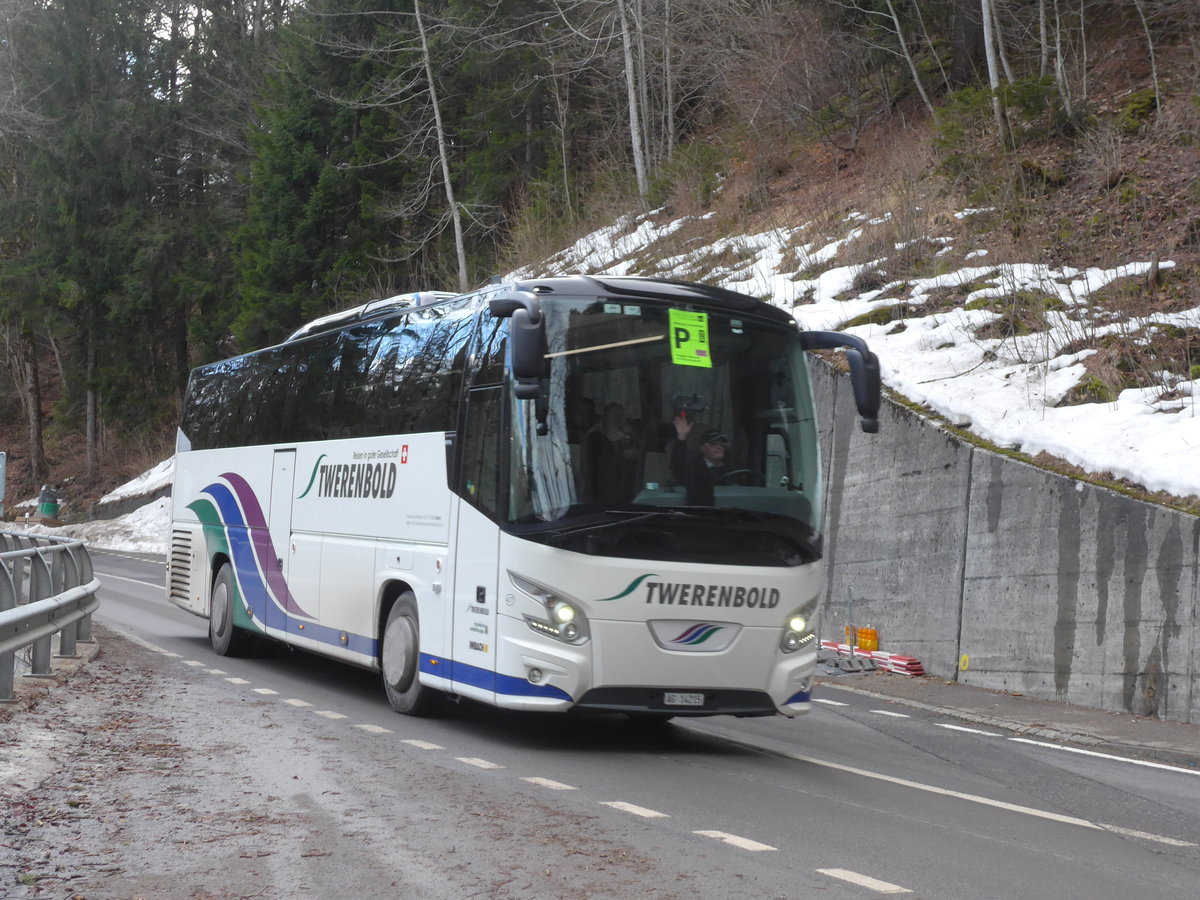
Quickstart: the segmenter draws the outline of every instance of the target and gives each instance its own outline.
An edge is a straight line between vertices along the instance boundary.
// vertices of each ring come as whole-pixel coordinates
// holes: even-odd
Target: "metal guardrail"
[[[100,604],[97,592],[101,584],[94,575],[90,558],[81,540],[0,531],[0,702],[13,699],[16,656],[19,650],[31,646],[30,676],[50,676],[52,635],[59,633],[58,657],[75,657],[77,641],[91,641],[91,615]]]

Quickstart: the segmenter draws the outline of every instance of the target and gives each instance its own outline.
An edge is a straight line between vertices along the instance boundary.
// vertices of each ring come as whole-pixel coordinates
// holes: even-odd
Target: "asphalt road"
[[[459,897],[871,897],[905,893],[926,898],[1120,897],[1194,898],[1200,878],[1200,773],[1141,761],[1090,756],[845,692],[828,691],[804,720],[705,718],[646,729],[614,717],[538,716],[457,704],[435,719],[406,718],[390,711],[375,675],[284,649],[258,659],[220,659],[208,647],[205,623],[164,600],[162,561],[94,553],[94,564],[104,586],[96,622],[128,637],[121,652],[88,665],[107,710],[90,709],[83,694],[66,703],[80,742],[98,758],[81,778],[98,799],[80,800],[55,831],[44,809],[70,800],[71,780],[60,772],[38,782],[45,797],[8,833],[21,861],[12,870],[25,896],[334,896]],[[104,722],[128,724],[125,750],[106,736]],[[124,752],[140,760],[123,773],[103,768]],[[91,859],[71,881],[71,859]],[[135,815],[139,799],[149,803],[154,815]],[[174,852],[153,852],[166,835]]]

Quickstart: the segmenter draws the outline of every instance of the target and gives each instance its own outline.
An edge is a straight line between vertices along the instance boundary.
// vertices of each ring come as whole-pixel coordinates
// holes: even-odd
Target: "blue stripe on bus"
[[[420,671],[451,681],[508,696],[525,696],[572,701],[571,696],[561,689],[549,684],[534,685],[524,679],[494,672],[468,664],[426,654],[420,654]]]
[[[367,636],[345,631],[289,616],[286,623],[286,631],[291,634],[333,646],[345,648],[357,653],[373,658],[378,655],[378,641]],[[342,642],[342,634],[346,635],[346,643]]]
[[[805,703],[810,702],[811,696],[809,691],[801,691],[794,695],[786,701],[784,705],[790,705],[796,703]]]

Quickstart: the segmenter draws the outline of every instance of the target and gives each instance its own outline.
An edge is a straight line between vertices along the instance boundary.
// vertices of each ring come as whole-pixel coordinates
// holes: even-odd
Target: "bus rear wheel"
[[[423,716],[433,712],[437,704],[437,692],[419,683],[419,627],[415,594],[407,591],[399,596],[391,608],[384,628],[380,656],[381,675],[388,701],[395,711],[406,715]]]
[[[209,635],[211,644],[216,653],[221,656],[235,657],[246,655],[253,637],[235,626],[233,620],[235,597],[234,580],[231,566],[226,562],[221,567],[214,581],[211,596],[209,623]]]

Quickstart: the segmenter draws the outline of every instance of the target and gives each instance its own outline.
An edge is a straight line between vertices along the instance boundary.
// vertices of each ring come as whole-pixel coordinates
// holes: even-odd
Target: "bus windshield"
[[[785,323],[715,308],[673,307],[653,301],[594,298],[548,298],[541,308],[546,321],[547,363],[540,396],[534,400],[512,399],[506,527],[529,539],[588,554],[768,565],[800,565],[820,557],[821,485],[818,439],[807,367],[798,330]]]

